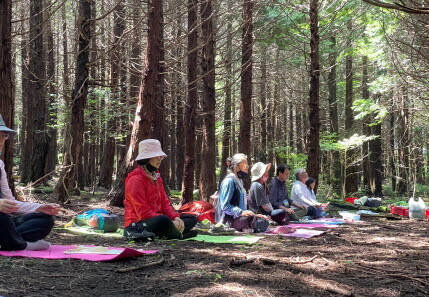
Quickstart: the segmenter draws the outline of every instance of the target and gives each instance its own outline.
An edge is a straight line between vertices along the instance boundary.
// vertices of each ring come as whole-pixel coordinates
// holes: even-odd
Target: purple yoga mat
[[[13,257],[27,257],[32,258],[55,259],[79,259],[89,261],[109,261],[123,258],[134,257],[142,256],[146,254],[153,254],[158,252],[158,250],[146,250],[146,251],[127,248],[123,248],[109,247],[109,249],[113,249],[122,250],[119,254],[84,254],[80,253],[72,254],[65,254],[64,252],[68,250],[75,248],[79,246],[73,246],[51,245],[49,250],[33,251],[24,250],[18,251],[0,251],[0,255],[4,256]]]

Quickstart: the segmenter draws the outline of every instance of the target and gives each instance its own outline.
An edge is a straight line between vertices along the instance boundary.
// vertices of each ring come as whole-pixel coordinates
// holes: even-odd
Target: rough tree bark
[[[329,68],[327,86],[328,84],[328,99],[329,105],[330,127],[330,132],[335,134],[334,141],[338,140],[339,133],[338,114],[337,91],[337,64],[336,62],[337,58],[336,39],[335,35],[330,38],[330,50],[328,59],[329,61]],[[340,151],[333,151],[332,154],[331,172],[332,177],[331,180],[334,186],[335,191],[339,194],[341,191],[341,162]]]
[[[213,17],[212,0],[205,0],[201,5],[202,37],[203,48],[201,64],[203,79],[203,98],[202,102],[203,110],[203,133],[202,154],[201,173],[199,183],[200,193],[200,197],[208,201],[210,196],[216,191],[216,175],[215,171],[216,163],[216,158],[215,111],[216,104],[215,91],[215,39],[213,27]]]
[[[120,168],[114,185],[108,197],[111,205],[118,206],[123,206],[125,186],[125,180],[127,176],[135,167],[135,159],[138,154],[138,145],[141,140],[152,138],[158,139],[162,142],[163,100],[164,92],[164,54],[163,31],[163,17],[162,0],[148,0],[148,26],[145,62],[142,74],[142,79],[133,126],[131,134],[130,144],[127,152],[125,165]]]
[[[197,57],[198,53],[197,48],[197,14],[198,0],[188,0],[188,43],[187,47],[188,53],[187,71],[188,75],[188,94],[185,119],[185,159],[182,186],[182,203],[193,202],[194,179],[195,163],[195,148],[196,134],[195,130],[196,120],[196,111],[198,98],[197,87]]]
[[[345,118],[345,128],[346,136],[350,138],[353,134],[354,122],[354,117],[352,108],[353,102],[353,65],[352,44],[352,36],[347,37],[347,43],[346,45],[347,49],[346,60],[346,95]],[[358,169],[356,165],[352,164],[354,161],[356,153],[354,150],[349,150],[347,153],[347,164],[343,164],[346,166],[344,180],[345,178],[345,193],[354,193],[358,191]],[[347,20],[347,26],[348,32],[352,32],[352,20]]]
[[[56,65],[55,64],[54,49],[55,51],[54,42],[52,27],[52,23],[51,19],[48,19],[46,25],[47,53],[47,71],[48,93],[48,105],[46,109],[46,117],[48,125],[47,130],[47,144],[48,150],[46,156],[46,162],[44,170],[44,175],[54,171],[58,161],[57,158],[58,154],[57,149],[57,130],[55,126],[57,119],[56,97],[57,91],[56,86],[55,69]],[[48,9],[45,15],[45,18],[48,18],[50,14],[51,9]],[[51,0],[49,0],[47,4],[49,8]],[[52,177],[50,175],[46,180]]]
[[[250,158],[251,146],[250,136],[252,115],[251,114],[252,86],[252,77],[253,73],[252,69],[253,65],[253,61],[252,57],[253,51],[253,14],[254,0],[243,0],[242,23],[242,52],[241,75],[241,92],[240,115],[239,146],[239,152],[245,154]],[[251,160],[249,159],[249,165]]]
[[[75,185],[75,177],[77,169],[77,163],[80,160],[83,141],[84,121],[84,112],[88,91],[88,83],[89,71],[88,67],[89,59],[89,46],[91,38],[91,6],[95,3],[91,0],[80,0],[78,4],[78,30],[79,34],[78,45],[78,54],[76,59],[75,80],[72,96],[70,124],[70,128],[66,137],[70,138],[70,147],[66,149],[63,165],[65,166],[61,173],[59,180],[55,188],[55,192],[58,196],[58,200],[63,202],[69,200],[69,190]]]
[[[310,131],[308,149],[307,171],[310,176],[316,179],[316,186],[315,191],[317,191],[317,183],[320,170],[320,130],[319,101],[320,75],[319,52],[319,43],[318,20],[318,0],[311,0],[310,3],[310,80],[309,103],[310,111],[309,117],[310,127]]]
[[[0,15],[2,16],[0,19],[0,73],[0,112],[7,127],[14,128],[14,102],[12,76],[12,58],[11,54],[12,46],[11,24],[12,18],[12,1],[8,0],[2,0],[0,3]],[[10,138],[4,145],[2,157],[5,163],[5,168],[6,172],[9,177],[8,181],[11,189],[15,196],[15,190],[14,181],[12,177],[13,157],[13,138]]]
[[[29,64],[31,97],[30,99],[31,103],[32,121],[29,131],[28,140],[32,142],[31,172],[29,180],[34,181],[44,176],[44,172],[48,148],[48,144],[46,130],[46,116],[47,112],[46,103],[46,92],[45,87],[46,79],[46,74],[45,53],[43,45],[43,38],[44,34],[42,25],[43,23],[43,0],[30,1],[30,39]]]
[[[232,45],[232,21],[232,14],[229,15],[227,26],[227,33],[225,65],[225,94],[224,117],[224,128],[222,138],[222,148],[221,167],[221,171],[219,183],[220,184],[226,175],[227,169],[226,161],[228,157],[231,157],[231,147],[232,125],[231,113],[232,109]],[[232,7],[232,0],[228,0],[228,11],[231,11]]]

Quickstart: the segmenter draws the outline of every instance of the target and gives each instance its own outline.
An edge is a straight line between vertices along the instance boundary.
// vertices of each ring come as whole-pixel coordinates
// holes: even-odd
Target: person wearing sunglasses
[[[58,214],[61,208],[59,204],[43,204],[17,201],[9,187],[4,161],[0,160],[0,250],[10,251],[17,250],[40,250],[49,249],[50,245],[47,241],[43,240],[50,232],[54,224],[54,220],[53,216]],[[0,154],[2,154],[6,140],[14,135],[15,131],[7,127],[0,114]]]

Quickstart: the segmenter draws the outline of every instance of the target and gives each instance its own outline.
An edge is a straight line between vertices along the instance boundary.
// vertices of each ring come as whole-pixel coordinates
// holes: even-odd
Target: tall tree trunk
[[[125,180],[129,172],[133,170],[135,166],[135,159],[138,154],[138,145],[141,140],[152,138],[162,140],[163,103],[164,89],[164,54],[163,31],[163,8],[162,0],[148,0],[148,28],[146,49],[145,66],[142,73],[142,81],[133,125],[131,135],[130,144],[127,152],[125,166],[121,167],[112,190],[109,194],[110,204],[117,206],[123,206],[125,186]]]
[[[293,91],[291,90],[290,102],[288,103],[289,107],[289,119],[288,123],[289,123],[288,127],[289,131],[289,141],[287,146],[288,146],[292,149],[290,150],[294,150],[295,145],[294,138],[294,129],[295,131],[294,125],[295,127],[294,122],[295,124],[293,113],[294,108],[292,101],[293,95]],[[287,116],[286,114],[285,117]]]
[[[7,127],[14,128],[14,102],[12,78],[12,54],[11,56],[12,46],[11,24],[12,18],[12,1],[8,0],[0,1],[0,40],[1,38],[0,48],[0,112]],[[10,138],[4,145],[2,157],[5,163],[5,168],[6,172],[9,177],[8,181],[9,186],[15,196],[15,191],[14,180],[12,176],[13,158],[13,138]]]
[[[318,178],[320,170],[320,130],[319,101],[320,75],[319,52],[318,14],[318,0],[311,0],[310,3],[310,84],[309,99],[310,115],[309,113],[310,130],[308,151],[307,173],[318,181]],[[315,190],[317,191],[317,187],[318,183],[316,181],[316,186]]]
[[[366,188],[369,195],[372,193],[370,185],[370,181],[373,180],[373,173],[374,173],[372,165],[370,162],[370,155],[371,153],[369,149],[369,142],[365,142],[362,147],[363,160],[362,164],[363,174],[363,183]],[[366,100],[370,98],[368,82],[368,57],[364,56],[362,59],[362,98]],[[370,125],[372,121],[373,117],[372,115],[367,115],[363,121],[362,134],[366,136],[371,136],[371,127]]]
[[[219,182],[219,186],[222,181],[225,176],[226,176],[227,168],[226,162],[228,157],[231,157],[232,118],[231,119],[232,105],[232,41],[232,21],[232,14],[229,15],[227,26],[227,33],[225,65],[225,95],[224,118],[224,128],[222,138],[222,147],[221,168],[221,172]],[[228,11],[231,11],[232,7],[232,0],[228,0]]]
[[[347,137],[351,137],[353,135],[354,121],[354,117],[352,108],[353,102],[353,57],[351,52],[346,53],[346,96],[345,119],[345,130]],[[355,160],[355,156],[356,154],[355,150],[349,150],[347,153],[347,164],[344,164],[345,168],[345,175],[344,180],[346,193],[354,193],[358,191],[358,169],[356,165],[352,164]],[[346,48],[347,47],[348,51],[352,51],[352,37],[348,36]],[[352,20],[347,20],[347,26],[348,32],[352,32]]]
[[[389,122],[390,120],[389,131],[390,131],[389,135],[390,141],[389,145],[390,149],[389,152],[390,166],[391,176],[392,190],[396,191],[397,181],[397,161],[395,157],[395,125],[395,114],[398,113],[391,110],[390,115]],[[393,95],[392,98],[392,106],[396,105]]]
[[[65,153],[63,165],[65,166],[61,174],[58,182],[55,188],[55,192],[58,196],[58,201],[67,201],[69,198],[69,190],[74,186],[77,167],[77,163],[81,158],[81,153],[83,141],[84,123],[84,112],[88,91],[88,83],[89,71],[88,67],[89,59],[89,46],[91,39],[91,6],[95,3],[91,0],[80,0],[78,4],[78,12],[79,16],[78,29],[78,53],[76,61],[75,80],[72,96],[71,113],[69,135],[65,136],[71,138],[70,143],[70,149]]]
[[[254,0],[243,0],[242,25],[242,53],[241,76],[241,93],[240,116],[239,145],[239,152],[246,154],[250,159],[251,147],[250,134],[252,117],[251,112],[252,88],[252,77],[253,73],[252,69],[253,65],[253,14]]]
[[[372,169],[373,173],[371,174],[371,178],[369,182],[369,187],[373,195],[380,197],[382,196],[382,187],[384,175],[383,162],[382,157],[383,159],[382,138],[382,132],[381,123],[377,123],[376,125],[372,126],[372,135],[377,136],[377,138],[369,141],[370,161],[369,159]]]
[[[185,121],[185,159],[182,186],[182,203],[193,202],[194,179],[195,163],[195,148],[196,134],[195,130],[196,118],[196,111],[198,99],[197,86],[197,46],[197,14],[198,0],[188,0],[188,43],[187,47],[188,55],[187,69],[188,77],[188,94]]]
[[[215,111],[216,104],[215,91],[215,39],[213,27],[213,17],[212,0],[204,0],[201,6],[202,36],[203,49],[201,65],[203,78],[203,99],[202,103],[203,109],[203,132],[202,155],[200,182],[200,197],[208,201],[210,196],[216,191],[216,175],[215,171],[216,163],[216,158]]]
[[[260,104],[262,110],[260,114],[261,119],[260,123],[261,127],[260,129],[261,137],[261,145],[260,149],[261,153],[261,161],[266,162],[267,156],[267,115],[268,117],[267,110],[267,99],[266,92],[267,86],[266,88],[267,82],[267,56],[265,53],[267,52],[267,48],[265,45],[261,50],[262,54],[261,69]],[[270,133],[273,131],[269,131]]]
[[[22,81],[21,85],[22,91],[22,123],[21,146],[20,173],[21,173],[21,182],[29,181],[31,169],[31,151],[32,147],[31,142],[28,138],[28,130],[32,128],[29,126],[32,121],[31,105],[30,100],[30,90],[28,62],[28,39],[23,38],[21,42],[21,53],[22,65],[21,69],[22,73]],[[24,14],[23,18],[26,16]]]
[[[55,126],[57,121],[56,94],[57,94],[55,72],[54,41],[52,29],[51,19],[48,19],[47,22],[46,34],[47,44],[47,66],[48,98],[48,103],[46,117],[48,125],[47,130],[47,144],[48,150],[46,158],[46,164],[44,170],[45,175],[55,170],[57,163],[57,130]],[[51,9],[48,9],[45,17],[48,18],[50,14]],[[49,7],[52,1],[48,0],[47,6]]]
[[[328,59],[329,61],[329,68],[327,86],[328,84],[328,99],[329,105],[330,127],[330,132],[336,136],[332,139],[337,142],[339,135],[338,113],[337,92],[337,72],[336,67],[337,58],[336,39],[335,35],[330,38],[330,50]],[[334,186],[335,191],[339,194],[341,191],[340,180],[341,182],[341,159],[339,151],[334,151],[332,152],[331,175],[331,182]]]
[[[48,150],[48,145],[46,131],[46,117],[47,111],[46,104],[45,75],[46,77],[45,53],[43,43],[43,0],[30,1],[30,48],[29,57],[30,85],[32,98],[31,99],[31,112],[33,113],[31,126],[32,146],[31,169],[30,180],[34,181],[44,176],[44,171],[46,160],[46,154]]]
[[[120,76],[123,65],[124,46],[123,45],[123,35],[125,28],[125,8],[123,4],[118,4],[114,13],[114,32],[113,49],[111,57],[111,68],[110,81],[112,87],[111,102],[118,101],[115,105],[115,102],[111,108],[121,106],[118,103],[123,101],[122,97],[123,97],[120,86]],[[107,138],[101,164],[102,164],[98,185],[105,188],[111,188],[115,156],[115,150],[112,150],[108,145],[114,143],[114,147],[116,147],[115,138],[112,132],[107,137]],[[117,130],[114,128],[120,126],[120,122],[118,123],[115,118],[111,117],[108,122],[108,130],[112,131]]]
[[[399,180],[397,183],[397,189],[398,193],[403,194],[407,193],[409,191],[410,173],[409,167],[410,149],[410,130],[409,107],[408,90],[406,86],[401,86],[401,93],[398,97],[398,123],[397,127],[398,131],[398,159],[399,163],[398,170]]]

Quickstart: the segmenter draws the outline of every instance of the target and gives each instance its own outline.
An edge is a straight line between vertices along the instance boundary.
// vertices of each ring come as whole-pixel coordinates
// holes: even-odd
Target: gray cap
[[[1,115],[0,116],[0,131],[3,131],[8,133],[12,136],[17,132],[7,127],[6,126],[6,125]]]

